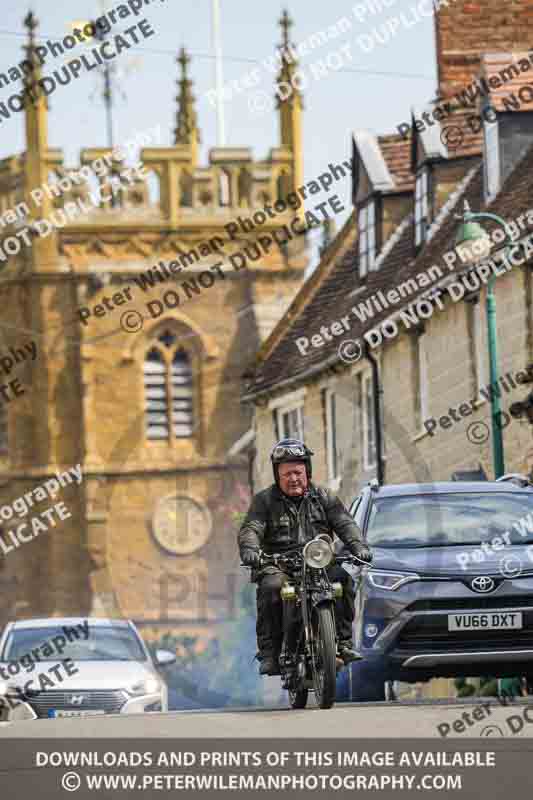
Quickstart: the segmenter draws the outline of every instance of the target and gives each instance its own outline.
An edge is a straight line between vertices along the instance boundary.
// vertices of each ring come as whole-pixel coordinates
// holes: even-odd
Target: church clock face
[[[182,495],[177,495],[164,498],[157,505],[153,518],[153,531],[156,541],[167,551],[177,555],[188,555],[193,553],[203,546],[208,540],[211,534],[212,522],[210,513],[208,509],[188,496]]]

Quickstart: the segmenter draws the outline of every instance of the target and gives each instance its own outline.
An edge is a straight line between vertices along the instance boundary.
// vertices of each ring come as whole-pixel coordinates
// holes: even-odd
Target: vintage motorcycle
[[[336,556],[330,538],[321,534],[307,543],[278,554],[261,554],[261,566],[274,565],[290,576],[281,589],[283,608],[283,639],[279,659],[283,688],[288,690],[290,706],[294,709],[306,708],[309,691],[314,691],[318,706],[323,709],[331,708],[335,702],[337,672],[344,664],[336,655],[337,649],[334,607],[336,599],[342,596],[342,584],[330,581],[325,569],[332,563],[346,564],[347,570],[356,579],[369,565],[355,556]]]

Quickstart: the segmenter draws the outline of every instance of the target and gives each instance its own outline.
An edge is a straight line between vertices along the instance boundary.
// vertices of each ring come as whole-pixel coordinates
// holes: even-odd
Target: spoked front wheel
[[[336,693],[336,649],[335,626],[332,608],[323,606],[315,608],[313,616],[313,679],[317,702],[320,708],[326,709],[331,708],[335,701]]]

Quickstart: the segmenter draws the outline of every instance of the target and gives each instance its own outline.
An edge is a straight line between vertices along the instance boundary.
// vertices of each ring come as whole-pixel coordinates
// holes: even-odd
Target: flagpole
[[[213,0],[213,21],[212,25],[213,47],[215,54],[215,75],[217,123],[217,144],[221,147],[225,147],[225,136],[224,113],[222,93],[223,82],[222,63],[222,53],[220,31],[220,7],[219,0]]]

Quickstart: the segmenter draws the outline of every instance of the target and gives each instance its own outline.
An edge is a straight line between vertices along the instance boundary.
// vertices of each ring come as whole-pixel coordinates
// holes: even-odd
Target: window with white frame
[[[0,456],[5,456],[8,451],[8,430],[7,407],[4,401],[0,399]]]
[[[484,169],[485,199],[493,198],[499,190],[500,186],[500,164],[499,141],[499,133],[497,120],[491,122],[484,118],[483,126],[484,142]]]
[[[325,396],[326,426],[326,441],[327,459],[328,481],[336,481],[340,476],[340,461],[337,435],[338,407],[337,396],[335,392],[330,389],[325,389]]]
[[[429,169],[424,167],[417,173],[415,188],[415,246],[419,246],[425,241],[427,229],[430,221],[429,216]]]
[[[429,393],[428,370],[427,347],[427,333],[419,333],[415,338],[415,357],[416,361],[415,368],[416,377],[415,394],[416,418],[419,430],[422,430],[423,421],[430,416],[429,407]]]
[[[373,199],[359,209],[358,216],[359,245],[358,249],[359,253],[359,273],[360,277],[364,277],[373,267],[376,255],[376,205]]]
[[[372,377],[370,373],[363,374],[362,383],[362,406],[363,450],[363,460],[365,469],[373,469],[376,465],[376,435],[374,413],[374,397]]]
[[[303,404],[292,408],[282,408],[278,409],[278,428],[281,438],[294,438],[304,440],[303,408]]]

